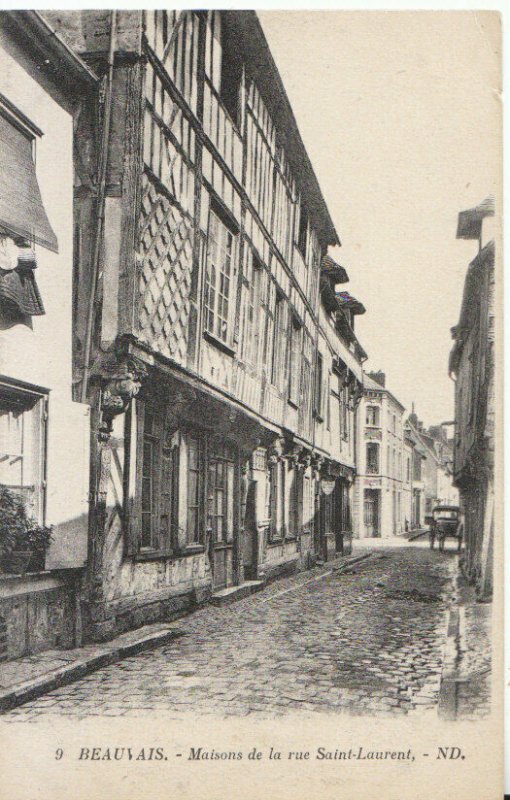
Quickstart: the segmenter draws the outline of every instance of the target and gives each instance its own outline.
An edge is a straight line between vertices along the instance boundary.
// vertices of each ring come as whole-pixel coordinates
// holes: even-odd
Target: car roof
[[[433,512],[440,510],[452,510],[459,511],[460,507],[459,506],[449,505],[440,505],[433,508]]]

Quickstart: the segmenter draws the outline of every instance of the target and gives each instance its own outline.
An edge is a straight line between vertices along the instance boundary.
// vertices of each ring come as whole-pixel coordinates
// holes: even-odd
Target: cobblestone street
[[[4,720],[34,721],[42,716],[63,714],[81,718],[91,715],[137,715],[144,709],[176,716],[183,711],[240,715],[255,714],[284,714],[293,709],[364,714],[406,714],[437,707],[449,602],[453,592],[458,560],[453,552],[432,552],[422,543],[390,548],[378,547],[371,556],[343,572],[331,572],[326,567],[273,583],[258,594],[223,608],[206,607],[175,624],[186,634],[167,645],[103,669],[75,683],[52,692],[5,715]]]

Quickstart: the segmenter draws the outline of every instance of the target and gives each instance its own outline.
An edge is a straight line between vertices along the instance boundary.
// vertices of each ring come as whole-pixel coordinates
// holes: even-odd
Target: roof
[[[480,251],[469,265],[464,284],[462,303],[459,321],[450,331],[455,342],[449,358],[449,374],[456,371],[467,335],[475,322],[480,310],[478,299],[481,289],[480,273],[483,269],[491,267],[494,263],[495,251],[494,241],[489,241]]]
[[[366,311],[365,306],[347,291],[343,291],[341,292],[335,292],[337,301],[341,307],[345,307],[350,309],[354,314],[364,314]]]
[[[29,48],[31,57],[35,62],[39,61],[38,67],[42,75],[46,75],[58,84],[59,88],[74,98],[80,90],[87,87],[97,88],[99,78],[86,64],[62,39],[39,13],[35,11],[13,11],[2,11],[2,23],[16,38],[21,39],[24,46]]]
[[[484,218],[488,216],[494,216],[495,210],[494,199],[491,194],[481,203],[477,206],[473,208],[459,213],[458,220],[458,225],[456,238],[469,239],[479,239],[481,230],[481,225]]]
[[[404,407],[396,397],[385,387],[384,387],[371,378],[369,376],[365,371],[363,374],[363,383],[364,389],[371,391],[378,391],[382,393],[386,393],[403,411]]]
[[[312,165],[304,144],[284,86],[256,12],[249,10],[229,10],[223,12],[227,17],[231,16],[236,28],[239,49],[244,55],[247,68],[252,67],[254,77],[268,111],[275,124],[282,142],[287,158],[302,194],[306,208],[318,233],[324,242],[331,246],[340,245],[340,240],[329,212]],[[316,111],[320,116],[320,107]]]
[[[346,269],[340,265],[330,256],[326,254],[323,256],[321,264],[321,270],[324,275],[332,280],[335,284],[348,282],[349,278]]]

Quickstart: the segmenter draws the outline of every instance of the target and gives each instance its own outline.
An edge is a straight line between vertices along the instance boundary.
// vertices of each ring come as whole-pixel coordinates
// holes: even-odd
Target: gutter
[[[91,89],[97,89],[99,78],[87,65],[65,42],[53,29],[40,13],[36,11],[21,11],[14,10],[1,12],[3,20],[11,29],[13,34],[23,38],[29,46],[33,56],[42,58],[48,74],[58,79],[58,83],[67,93],[76,96],[77,92],[76,82]]]

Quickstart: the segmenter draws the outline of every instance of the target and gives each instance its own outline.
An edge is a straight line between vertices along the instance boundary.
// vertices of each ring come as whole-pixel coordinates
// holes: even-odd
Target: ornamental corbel
[[[311,452],[302,447],[301,453],[299,459],[300,464],[305,470],[311,466],[312,462],[312,457]]]
[[[275,464],[282,458],[284,450],[284,444],[283,439],[279,437],[268,447],[267,454],[267,464]]]
[[[311,458],[311,466],[313,470],[314,474],[316,478],[320,477],[321,468],[324,462],[324,456],[317,454],[313,454]]]
[[[100,432],[103,437],[107,437],[111,434],[114,418],[127,410],[133,398],[139,393],[143,380],[146,376],[147,369],[144,363],[133,357],[129,357],[118,364],[111,374],[103,378],[103,383],[101,397],[101,421]]]
[[[302,449],[300,445],[293,445],[288,451],[285,455],[285,457],[288,461],[293,467],[297,467],[300,462],[300,455]]]

